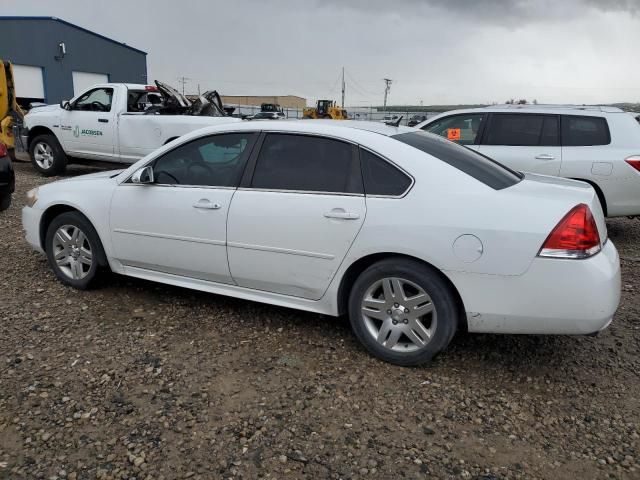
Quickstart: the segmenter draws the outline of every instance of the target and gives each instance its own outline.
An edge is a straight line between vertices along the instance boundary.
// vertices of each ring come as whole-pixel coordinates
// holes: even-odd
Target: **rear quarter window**
[[[419,131],[392,136],[394,139],[418,149],[454,167],[490,187],[496,190],[507,188],[516,184],[522,179],[522,175],[485,156],[467,148],[444,139],[439,136]]]
[[[602,117],[586,116],[563,115],[561,119],[562,127],[562,146],[590,146],[607,145],[611,143],[610,131],[606,119]]]

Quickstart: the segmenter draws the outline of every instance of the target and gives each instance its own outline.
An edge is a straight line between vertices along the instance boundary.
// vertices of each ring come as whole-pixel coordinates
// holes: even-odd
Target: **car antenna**
[[[401,121],[403,118],[403,116],[401,116],[395,121],[391,121],[385,122],[386,125],[394,127],[398,127],[399,126]]]

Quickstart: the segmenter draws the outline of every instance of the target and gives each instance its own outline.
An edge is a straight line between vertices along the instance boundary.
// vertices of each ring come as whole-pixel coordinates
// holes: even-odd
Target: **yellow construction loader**
[[[0,142],[6,145],[12,157],[15,141],[12,130],[15,122],[21,122],[24,116],[24,112],[17,103],[15,92],[15,87],[12,67],[11,63],[0,60]]]
[[[343,120],[347,120],[348,118],[346,110],[342,107],[336,106],[336,102],[331,100],[318,100],[316,106],[316,107],[303,108],[303,119],[324,119]]]

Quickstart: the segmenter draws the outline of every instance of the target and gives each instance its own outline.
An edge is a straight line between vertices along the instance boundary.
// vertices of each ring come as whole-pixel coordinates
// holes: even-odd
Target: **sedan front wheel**
[[[59,280],[64,283],[79,289],[88,289],[97,276],[100,265],[100,259],[104,258],[102,246],[96,231],[86,217],[78,212],[67,212],[58,216],[52,221],[47,230],[46,241],[46,253],[50,265]]]
[[[434,270],[417,262],[401,258],[393,258],[376,263],[363,272],[356,281],[352,289],[349,302],[350,321],[355,334],[358,338],[373,355],[391,363],[407,366],[418,365],[429,361],[446,347],[455,333],[457,325],[458,311],[457,304],[450,288]]]

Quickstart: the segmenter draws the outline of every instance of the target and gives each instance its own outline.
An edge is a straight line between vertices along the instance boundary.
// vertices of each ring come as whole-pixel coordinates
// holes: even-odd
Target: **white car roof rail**
[[[624,112],[619,108],[610,106],[588,105],[562,104],[501,104],[499,105],[493,105],[487,108],[508,109],[562,109],[573,110],[596,111],[611,113]]]

